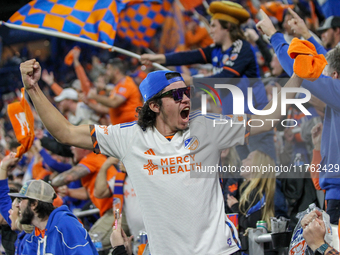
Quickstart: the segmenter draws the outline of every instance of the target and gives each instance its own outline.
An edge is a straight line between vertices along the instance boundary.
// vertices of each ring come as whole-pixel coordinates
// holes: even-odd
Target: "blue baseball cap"
[[[159,70],[160,71],[155,71],[148,74],[146,78],[142,81],[139,87],[141,93],[143,97],[144,101],[147,101],[159,92],[172,83],[179,81],[184,81],[182,77],[178,72]],[[175,73],[180,75],[180,76],[172,78],[168,80],[165,76],[169,73]]]

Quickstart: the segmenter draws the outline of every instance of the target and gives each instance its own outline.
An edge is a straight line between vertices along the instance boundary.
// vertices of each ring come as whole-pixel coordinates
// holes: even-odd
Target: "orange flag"
[[[33,143],[34,139],[34,118],[31,110],[29,105],[24,96],[25,92],[24,88],[21,89],[22,95],[21,102],[15,102],[8,105],[8,115],[12,124],[16,137],[18,141],[21,145],[17,148],[17,152],[16,157],[20,158],[22,155],[30,149]]]

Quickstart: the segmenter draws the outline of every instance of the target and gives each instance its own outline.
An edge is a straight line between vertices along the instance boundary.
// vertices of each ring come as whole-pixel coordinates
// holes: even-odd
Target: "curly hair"
[[[160,97],[163,92],[163,90],[159,92],[153,97],[144,103],[144,105],[142,106],[137,107],[136,111],[138,115],[138,120],[137,124],[143,129],[145,130],[148,127],[154,127],[156,120],[157,114],[153,111],[150,109],[149,105],[152,101],[153,102],[160,107],[162,106],[162,101]]]

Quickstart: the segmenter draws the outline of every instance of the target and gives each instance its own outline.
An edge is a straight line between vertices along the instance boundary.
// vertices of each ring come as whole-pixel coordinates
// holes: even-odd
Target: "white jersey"
[[[141,208],[150,246],[151,255],[174,254],[201,254],[206,255],[229,254],[233,253],[239,249],[234,237],[225,222],[224,203],[223,197],[217,173],[211,174],[197,175],[196,170],[208,166],[216,166],[219,162],[221,150],[244,143],[245,125],[239,123],[231,126],[227,124],[214,126],[214,120],[220,116],[209,114],[203,116],[197,111],[190,115],[189,129],[175,134],[171,141],[167,140],[156,128],[143,130],[134,122],[111,126],[95,126],[95,134],[101,153],[118,158],[122,161],[127,170],[138,199]],[[245,116],[234,117],[228,122],[241,120],[245,123]]]

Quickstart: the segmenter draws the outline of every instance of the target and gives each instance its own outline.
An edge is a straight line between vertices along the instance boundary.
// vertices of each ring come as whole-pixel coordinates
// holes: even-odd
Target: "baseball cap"
[[[169,80],[166,78],[166,74],[171,73],[175,73],[181,75],[177,72],[160,70],[159,71],[155,71],[148,74],[146,78],[142,81],[139,87],[139,88],[144,100],[147,101],[163,89],[172,83],[179,81],[184,81],[182,77],[183,76],[175,77]]]
[[[212,17],[212,19],[224,20],[237,25],[241,24],[245,22],[250,18],[250,14],[248,12],[244,7],[239,4],[229,1],[215,1],[210,4],[208,12]]]
[[[63,89],[63,90],[60,94],[59,96],[55,97],[54,98],[55,102],[60,102],[66,99],[70,99],[73,100],[78,101],[78,94],[75,89],[69,88],[65,88],[67,89]]]
[[[8,195],[12,197],[27,198],[29,198],[49,203],[53,203],[54,198],[56,198],[56,194],[52,186],[49,184],[41,180],[31,180],[27,182],[26,182],[19,192],[20,193],[9,193]]]
[[[330,28],[333,28],[340,27],[340,17],[338,16],[331,16],[327,18],[324,22],[322,26],[317,29],[318,31],[322,32]]]

